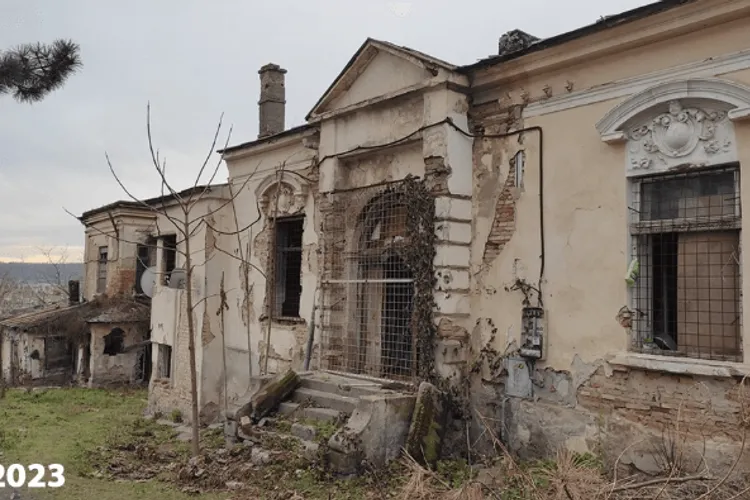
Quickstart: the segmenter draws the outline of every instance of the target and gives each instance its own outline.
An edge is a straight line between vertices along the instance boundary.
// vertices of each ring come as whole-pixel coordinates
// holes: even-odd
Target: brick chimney
[[[68,290],[69,304],[74,305],[80,303],[80,282],[77,280],[68,280]]]
[[[283,132],[285,128],[285,82],[284,84],[286,70],[275,64],[269,63],[260,68],[259,72],[261,84],[259,106],[259,139]]]

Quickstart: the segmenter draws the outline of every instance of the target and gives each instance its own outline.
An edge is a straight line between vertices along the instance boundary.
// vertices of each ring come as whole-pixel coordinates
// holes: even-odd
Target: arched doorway
[[[407,222],[407,208],[398,193],[386,192],[370,200],[360,217],[356,250],[357,299],[358,335],[356,372],[389,379],[411,378],[414,370],[413,323],[412,319],[414,292],[414,283],[411,271],[404,257],[404,250],[410,243]]]

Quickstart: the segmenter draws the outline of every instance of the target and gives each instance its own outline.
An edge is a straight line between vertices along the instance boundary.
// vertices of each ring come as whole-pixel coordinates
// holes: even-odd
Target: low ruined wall
[[[124,331],[124,348],[144,340],[143,329],[133,324],[92,324],[91,329],[91,365],[89,386],[100,386],[135,382],[137,372],[136,368],[139,358],[139,350],[135,349],[113,355],[105,354],[105,338],[116,326]]]
[[[480,436],[490,426],[514,454],[523,459],[549,458],[562,448],[580,453],[593,452],[611,465],[619,459],[619,463],[641,471],[654,472],[665,467],[665,451],[674,445],[683,453],[683,462],[694,469],[698,468],[702,459],[714,470],[725,470],[740,455],[743,432],[740,423],[743,417],[744,394],[738,379],[683,375],[632,369],[601,362],[588,373],[533,369],[530,397],[519,397],[508,395],[518,389],[518,385],[505,379],[475,381],[472,393],[472,406],[475,416],[472,421],[473,434]],[[479,444],[480,451],[488,451],[492,444],[486,439]],[[739,467],[750,467],[750,456],[744,455]]]

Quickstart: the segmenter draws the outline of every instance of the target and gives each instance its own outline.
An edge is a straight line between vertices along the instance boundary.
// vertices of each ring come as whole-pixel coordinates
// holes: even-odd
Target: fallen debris
[[[284,373],[279,375],[270,381],[265,385],[251,398],[252,410],[251,416],[254,422],[258,422],[277,408],[284,400],[288,398],[301,383],[299,376],[291,369]]]

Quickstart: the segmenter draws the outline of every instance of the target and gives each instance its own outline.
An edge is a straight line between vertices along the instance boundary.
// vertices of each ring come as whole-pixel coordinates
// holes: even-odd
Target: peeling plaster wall
[[[535,65],[535,72],[507,83],[495,68],[475,77],[485,87],[476,94],[471,120],[488,134],[537,125],[544,129],[544,219],[546,263],[542,287],[546,319],[545,360],[519,370],[501,358],[518,346],[523,294],[509,289],[518,278],[538,287],[540,270],[539,137],[534,131],[504,139],[476,139],[474,145],[473,239],[471,253],[472,360],[484,359],[472,380],[472,405],[484,414],[502,423],[497,429],[516,452],[526,457],[546,456],[560,445],[579,452],[594,451],[612,460],[630,444],[646,437],[645,443],[631,448],[623,459],[641,469],[654,470],[653,446],[666,427],[681,419],[693,452],[699,453],[705,435],[708,460],[718,466],[737,455],[738,379],[700,375],[692,363],[675,362],[682,375],[666,373],[666,363],[655,360],[648,371],[609,362],[615,354],[627,352],[630,332],[619,324],[616,314],[629,300],[624,277],[629,257],[625,146],[604,144],[594,125],[628,95],[598,102],[587,102],[587,86],[605,83],[616,85],[621,80],[671,66],[745,49],[746,18],[626,52],[614,58],[590,59],[579,65],[543,73],[534,55],[497,66],[507,73],[523,72],[524,64]],[[536,108],[532,117],[524,116],[530,102],[544,105],[546,85],[552,87],[552,96],[579,91],[582,105],[556,111],[553,97],[543,114]],[[750,164],[750,123],[734,122],[738,152],[742,164]],[[521,148],[526,152],[523,187],[515,190],[513,156]],[[746,84],[750,83],[750,70],[711,75]],[[570,47],[603,42],[617,31],[572,43]],[[564,49],[544,51],[550,65],[566,53]],[[745,175],[741,182],[742,197],[750,192],[750,183]],[[748,249],[750,235],[742,231],[742,246]],[[742,267],[748,269],[749,253],[742,253]],[[737,366],[741,373],[749,373],[748,361]],[[748,353],[750,336],[744,335],[744,351]],[[742,309],[750,307],[745,290]],[[482,432],[480,423],[474,422],[476,435]],[[486,87],[496,77],[496,88]],[[639,32],[635,24],[626,31]]]
[[[104,354],[105,342],[104,337],[117,327],[124,331],[124,341],[123,346],[126,348],[144,340],[147,333],[143,325],[132,324],[117,324],[95,323],[90,325],[91,335],[91,353],[89,387],[105,386],[111,384],[133,383],[136,379],[136,368],[138,361],[139,350],[135,349],[115,355]]]
[[[222,339],[218,302],[214,299],[208,310],[211,321],[211,339],[204,345],[203,382],[204,406],[212,402],[222,411],[224,403],[224,358],[226,358],[226,401],[230,405],[249,390],[252,377],[259,376],[265,363],[268,328],[266,305],[266,277],[268,273],[270,230],[268,214],[275,211],[276,171],[284,162],[283,186],[292,190],[291,197],[279,201],[279,216],[304,215],[303,235],[302,288],[299,320],[272,320],[268,353],[268,372],[276,373],[290,367],[300,370],[303,363],[308,327],[317,281],[319,220],[316,209],[317,173],[311,168],[314,151],[304,148],[301,141],[253,156],[227,161],[233,192],[238,192],[236,199],[236,217],[230,206],[220,222],[223,231],[228,232],[244,229],[239,240],[237,235],[215,235],[216,244],[226,252],[216,252],[208,269],[210,289],[218,290],[222,272],[225,280],[226,304],[224,311],[224,335]],[[249,260],[250,266],[245,266],[240,257]],[[265,195],[268,204],[261,207]],[[315,367],[317,360],[313,355],[312,362]]]
[[[210,227],[225,227],[225,217],[232,204],[226,203],[229,196],[227,188],[215,188],[212,192],[191,206],[189,218],[196,221],[191,232],[190,250],[193,269],[192,284],[193,315],[195,334],[195,358],[197,374],[197,386],[199,410],[206,406],[212,406],[220,396],[205,392],[207,377],[216,366],[221,366],[221,356],[205,350],[216,341],[218,320],[215,314],[219,308],[220,265],[219,238]],[[188,311],[186,290],[166,287],[157,282],[153,293],[151,320],[154,347],[152,351],[152,374],[149,393],[149,410],[164,412],[179,409],[187,421],[191,417],[191,392]],[[178,251],[176,257],[176,268],[186,269],[185,244],[172,220],[183,220],[184,215],[178,206],[168,207],[167,215],[159,214],[155,226],[158,230],[154,235],[178,234]],[[158,344],[170,345],[172,349],[171,378],[161,379],[158,372],[159,360]],[[200,220],[208,222],[197,225]]]
[[[32,335],[6,328],[2,333],[3,372],[0,376],[5,378],[6,383],[11,384],[14,376],[16,384],[23,384],[42,379],[51,374],[45,373],[44,364],[45,346],[43,337],[36,335]],[[29,356],[36,349],[39,353],[39,359],[33,359]]]

